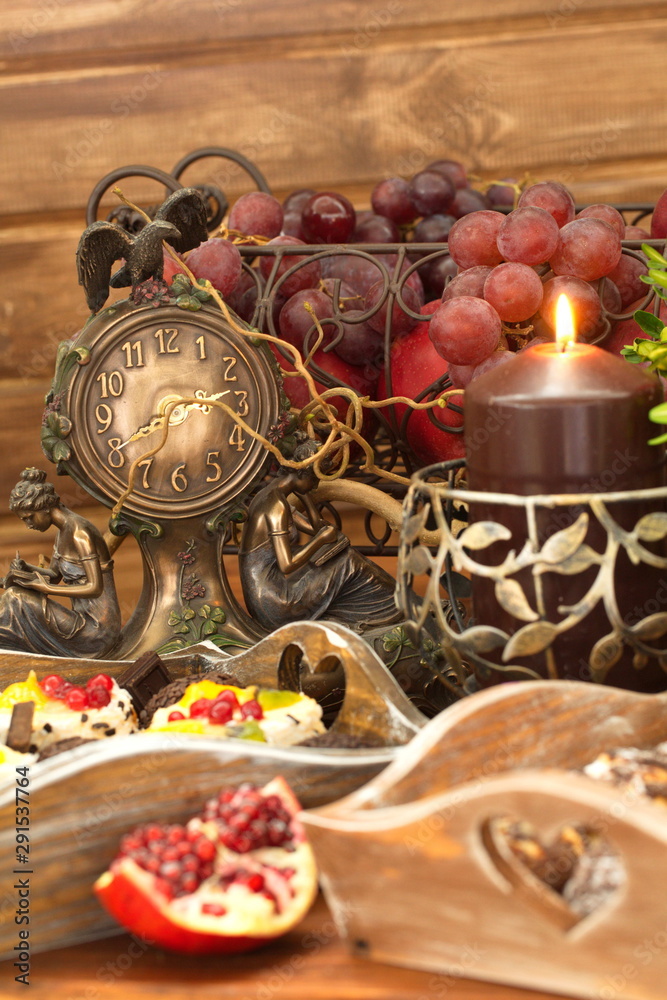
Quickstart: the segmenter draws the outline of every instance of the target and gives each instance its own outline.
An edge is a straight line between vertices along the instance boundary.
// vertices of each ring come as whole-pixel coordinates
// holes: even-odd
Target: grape
[[[603,286],[599,291],[599,295],[604,309],[609,313],[618,315],[621,311],[621,294],[618,288],[608,276],[604,281]]]
[[[558,225],[553,217],[543,209],[531,206],[518,208],[507,215],[499,227],[497,239],[498,250],[507,261],[513,261],[531,266],[541,264],[549,260],[557,248],[559,235]]]
[[[418,268],[418,272],[429,298],[439,298],[444,292],[447,280],[454,277],[457,273],[458,269],[456,264],[447,253],[425,263]]]
[[[321,277],[321,266],[319,260],[310,260],[307,255],[284,255],[278,266],[275,278],[276,283],[289,269],[298,264],[302,264],[297,271],[282,282],[279,287],[282,294],[288,298],[302,289],[311,288],[317,285]],[[293,246],[306,245],[302,240],[286,235],[281,235],[270,241],[269,246]],[[275,264],[275,258],[271,256],[261,256],[259,263],[260,272],[266,280],[269,276]]]
[[[460,268],[465,269],[475,266],[494,266],[502,261],[502,255],[497,248],[497,237],[499,229],[504,220],[504,216],[497,212],[488,210],[475,212],[458,220],[450,231],[448,244],[450,254]]]
[[[514,207],[515,195],[515,188],[516,180],[512,178],[505,178],[506,183],[499,183],[493,184],[486,190],[486,196],[493,207],[502,206]]]
[[[592,335],[601,314],[601,304],[600,299],[595,289],[584,280],[570,276],[559,276],[546,281],[543,287],[543,300],[539,311],[551,330],[556,330],[556,304],[560,294],[565,294],[568,298],[572,307],[576,332],[585,338]]]
[[[452,181],[456,189],[468,188],[468,182],[466,170],[463,164],[457,161],[446,159],[440,159],[427,165],[425,171],[433,171],[438,173]]]
[[[467,296],[461,296],[442,303],[432,317],[429,327],[429,335],[435,348],[442,357],[451,364],[462,365],[477,365],[486,358],[496,349],[502,330],[500,318],[491,305],[484,300]]]
[[[394,337],[407,333],[414,328],[419,321],[405,312],[396,298],[393,304],[391,320],[391,332]],[[423,304],[423,300],[415,289],[406,281],[403,285],[401,294],[404,304],[414,312],[419,312]],[[368,318],[368,324],[376,331],[384,334],[389,304],[388,296],[377,312]],[[365,299],[364,310],[369,310],[375,307],[380,300],[384,289],[384,282],[380,280],[369,288]]]
[[[229,306],[239,317],[247,322],[251,322],[254,316],[257,300],[264,288],[264,281],[256,268],[251,271],[244,268],[237,284],[233,291],[226,299]]]
[[[541,345],[554,342],[554,338],[545,336],[534,336],[516,352],[517,354]]]
[[[189,252],[187,259],[187,265],[197,279],[208,279],[211,283],[220,293],[224,297],[230,294],[236,286],[240,278],[242,267],[242,261],[240,253],[236,246],[227,240],[220,238],[211,238]]]
[[[367,243],[372,244],[400,242],[400,232],[397,225],[387,217],[368,212],[362,215],[366,216],[360,220],[359,216],[363,213],[358,213],[355,230],[352,239],[353,243]]]
[[[651,238],[650,233],[645,229],[639,226],[633,225],[625,226],[624,236],[624,240],[639,240],[643,242]]]
[[[649,289],[641,280],[640,275],[649,273],[646,265],[636,257],[623,253],[616,267],[608,276],[618,288],[621,296],[621,309],[625,310],[631,303],[646,296]]]
[[[326,352],[319,348],[313,355],[312,363],[331,376],[334,383],[344,383],[351,387],[360,395],[374,397],[379,372],[368,365],[368,369],[350,365],[338,357],[334,351]],[[284,391],[294,407],[301,409],[311,401],[307,384],[301,376],[284,377]],[[333,396],[326,401],[336,408],[340,417],[344,419],[349,405],[348,400],[342,396]],[[273,352],[282,368],[287,371],[295,371],[292,362],[283,358],[274,345],[270,345]],[[316,386],[320,392],[328,387],[316,379]],[[365,425],[370,422],[365,419]]]
[[[514,353],[506,350],[496,350],[473,369],[471,381],[496,368],[514,360],[516,356]]]
[[[620,239],[623,240],[625,236],[625,224],[622,216],[613,206],[605,204],[595,204],[584,207],[576,216],[576,219],[587,218],[598,218],[608,223],[618,234]]]
[[[433,171],[422,171],[414,176],[410,184],[411,197],[419,215],[423,216],[446,212],[453,202],[456,190],[452,181],[441,174]]]
[[[311,196],[305,204],[303,209],[302,220],[303,231],[307,240],[312,243],[346,243],[353,234],[356,222],[355,210],[349,200],[344,196],[334,192],[322,192]]]
[[[385,216],[398,225],[404,225],[412,222],[417,217],[418,213],[412,199],[411,191],[408,182],[401,178],[394,177],[381,181],[376,185],[371,194],[371,202],[374,212],[379,215]]]
[[[418,222],[413,231],[413,241],[416,243],[442,243],[447,242],[451,229],[456,220],[452,215],[436,213],[438,214],[429,215]]]
[[[359,323],[358,319],[365,314],[360,310],[346,310],[342,330],[341,340],[336,344],[334,349],[340,358],[352,365],[361,366],[368,364],[374,364],[378,369],[382,365],[384,353],[384,336],[372,328],[365,320]]]
[[[340,279],[330,278],[321,280],[320,287],[331,299],[336,306],[338,312],[357,309],[361,309],[363,305],[364,296],[358,294],[353,287]]]
[[[442,300],[446,301],[461,295],[484,298],[484,285],[489,275],[493,272],[493,268],[479,266],[468,269],[455,276],[446,287],[442,295]]]
[[[544,209],[552,215],[560,228],[574,219],[575,215],[575,203],[571,194],[565,186],[558,182],[552,181],[537,182],[523,191],[518,201],[518,207],[534,206]]]
[[[312,189],[298,189],[287,195],[283,202],[283,208],[284,212],[295,211],[301,213],[306,203],[316,192]]]
[[[448,211],[457,218],[461,218],[471,213],[483,210],[487,210],[491,208],[491,202],[485,194],[470,188],[464,188],[458,190]]]
[[[510,323],[518,323],[526,320],[538,310],[543,298],[543,287],[540,279],[533,269],[524,264],[511,262],[501,264],[492,270],[484,285],[484,297],[495,309],[502,321]]]
[[[229,229],[234,230],[249,236],[263,236],[270,239],[279,235],[283,222],[283,209],[279,201],[265,192],[255,191],[241,196],[236,202],[230,211],[228,223]]]
[[[560,231],[558,247],[550,260],[551,269],[558,275],[571,275],[591,281],[609,274],[618,264],[622,250],[621,239],[608,223],[596,218],[585,218],[568,223]]]
[[[289,298],[280,311],[278,323],[281,337],[302,351],[312,348],[318,336],[318,332],[315,328],[308,338],[308,342],[304,347],[305,338],[315,323],[309,311],[305,309],[305,303],[310,303],[318,319],[322,320],[332,317],[334,312],[331,298],[322,291],[317,289],[305,289],[297,292]],[[321,324],[324,336],[319,350],[331,343],[337,334],[336,328],[331,324]]]
[[[466,388],[472,379],[476,365],[456,365],[450,364],[448,367],[448,374],[453,388]]]
[[[303,238],[302,213],[300,210],[290,210],[284,212],[281,234],[295,237],[305,242]]]
[[[660,196],[655,206],[651,221],[651,239],[660,239],[667,236],[667,188]]]
[[[322,260],[322,271],[324,276],[328,278],[339,278],[350,286],[360,295],[365,296],[368,290],[382,275],[380,268],[372,261],[364,257],[351,254],[338,254]],[[385,256],[381,255],[376,258],[374,254],[374,259],[385,260]]]

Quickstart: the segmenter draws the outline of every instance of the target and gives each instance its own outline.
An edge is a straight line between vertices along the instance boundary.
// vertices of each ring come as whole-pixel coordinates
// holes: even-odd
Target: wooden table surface
[[[145,1000],[149,998],[188,998],[192,1000],[336,1000],[443,1000],[555,1000],[553,995],[446,975],[401,968],[352,957],[338,936],[326,905],[321,896],[301,926],[274,945],[241,957],[183,957],[140,945],[127,934],[35,956],[31,962],[29,1000],[110,1000],[119,996],[126,1000]],[[13,981],[15,972],[11,962],[0,963],[0,996],[16,996],[26,987]],[[464,962],[474,963],[474,941]]]

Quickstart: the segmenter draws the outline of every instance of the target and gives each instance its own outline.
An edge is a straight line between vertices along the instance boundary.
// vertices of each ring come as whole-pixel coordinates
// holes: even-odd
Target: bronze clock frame
[[[230,520],[239,512],[241,500],[262,477],[270,457],[262,442],[249,434],[222,408],[196,399],[221,399],[263,438],[278,421],[283,408],[277,368],[269,349],[234,330],[217,308],[206,305],[194,313],[173,304],[137,306],[126,299],[93,316],[75,341],[61,347],[53,388],[47,402],[45,424],[57,437],[45,450],[58,464],[58,472],[68,474],[94,498],[112,509],[127,489],[131,463],[156,447],[162,439],[167,418],[170,427],[163,448],[137,465],[135,485],[110,527],[115,534],[133,533],[141,549],[145,577],[140,599],[113,652],[114,657],[136,656],[149,649],[169,652],[205,638],[234,651],[252,644],[265,634],[240,607],[231,590],[222,560],[222,545]]]

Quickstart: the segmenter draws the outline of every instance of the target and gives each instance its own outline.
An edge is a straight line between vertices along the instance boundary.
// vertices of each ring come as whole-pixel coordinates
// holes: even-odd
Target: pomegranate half
[[[235,953],[258,948],[297,925],[311,907],[317,892],[317,876],[314,858],[300,822],[295,818],[300,806],[283,778],[278,777],[261,789],[248,784],[225,790],[207,802],[203,812],[184,825],[147,824],[122,837],[119,854],[93,887],[101,903],[120,924],[153,945],[188,954]]]

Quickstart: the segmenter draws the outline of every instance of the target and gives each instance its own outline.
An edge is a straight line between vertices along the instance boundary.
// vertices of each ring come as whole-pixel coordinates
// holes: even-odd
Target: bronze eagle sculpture
[[[120,226],[110,222],[98,221],[87,227],[80,239],[76,254],[78,279],[84,289],[88,306],[94,314],[98,312],[107,300],[110,287],[119,288],[131,285],[133,289],[142,282],[151,278],[163,279],[163,240],[167,241],[177,252],[182,253],[197,246],[208,238],[206,222],[206,205],[200,193],[195,188],[184,188],[171,195],[157,210],[154,220],[146,225],[135,237]],[[111,273],[114,262],[121,259],[125,261],[112,278]]]

